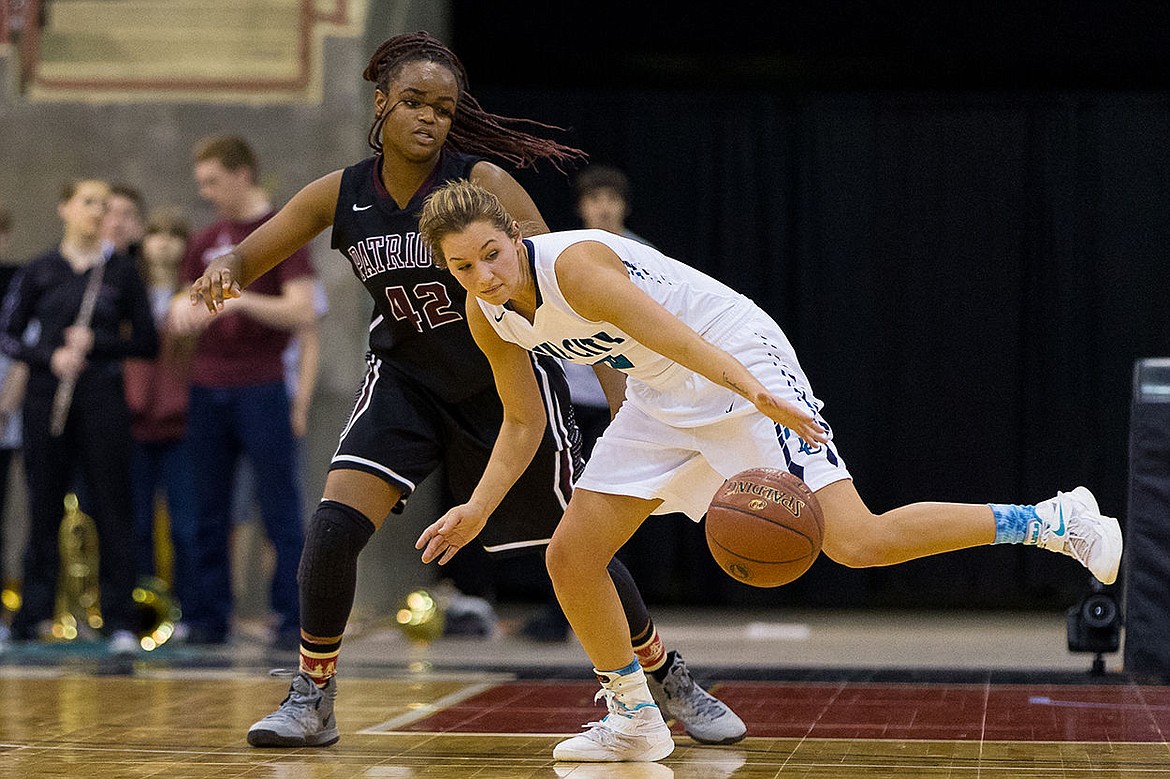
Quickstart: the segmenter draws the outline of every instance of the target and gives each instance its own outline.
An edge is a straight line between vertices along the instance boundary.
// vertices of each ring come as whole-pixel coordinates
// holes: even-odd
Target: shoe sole
[[[1067,493],[1086,506],[1091,513],[1097,515],[1103,520],[1104,534],[1109,552],[1107,558],[1112,561],[1110,568],[1102,576],[1091,570],[1095,577],[1104,585],[1110,585],[1115,583],[1119,570],[1123,544],[1119,523],[1117,519],[1101,514],[1099,506],[1094,496],[1090,490],[1082,485]]]
[[[251,746],[264,748],[321,747],[327,747],[339,741],[340,737],[339,733],[323,734],[324,740],[316,740],[310,741],[303,738],[282,735],[270,730],[250,730],[247,735],[247,741]]]
[[[746,737],[746,732],[733,736],[726,737],[721,739],[705,738],[697,735],[688,730],[687,735],[700,744],[709,745],[729,745],[738,743]]]
[[[1118,575],[1123,548],[1123,543],[1119,523],[1117,519],[1111,517],[1101,516],[1104,521],[1104,534],[1109,552],[1108,559],[1112,561],[1110,568],[1101,576],[1094,572],[1101,583],[1105,585],[1114,584]]]
[[[648,750],[638,755],[619,758],[599,757],[581,754],[571,755],[560,753],[554,748],[553,755],[554,760],[565,762],[604,763],[635,762],[654,762],[666,758],[674,751],[675,746],[673,739],[656,748]]]

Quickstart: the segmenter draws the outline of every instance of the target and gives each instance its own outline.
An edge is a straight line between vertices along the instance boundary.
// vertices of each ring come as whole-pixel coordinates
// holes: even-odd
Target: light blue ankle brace
[[[612,674],[616,674],[620,676],[625,676],[633,673],[640,668],[639,661],[636,659],[625,667],[612,671],[597,672],[599,673]]]

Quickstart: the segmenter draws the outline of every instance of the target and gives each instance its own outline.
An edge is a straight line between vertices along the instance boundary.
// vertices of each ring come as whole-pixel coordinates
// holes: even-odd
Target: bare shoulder
[[[499,336],[492,327],[474,295],[468,294],[465,304],[465,314],[469,329],[475,341],[482,351],[491,356],[493,348],[499,345],[502,341]]]
[[[470,181],[498,195],[496,188],[521,187],[512,175],[498,165],[486,160],[480,160],[472,167]]]
[[[556,262],[556,272],[558,281],[569,278],[583,277],[587,278],[599,273],[607,275],[618,274],[623,278],[627,277],[620,257],[610,247],[598,241],[582,240],[569,245],[558,255]]]
[[[339,193],[344,170],[336,170],[322,176],[303,187],[301,192],[310,198],[324,200],[331,200],[335,206]]]
[[[605,244],[595,241],[579,241],[565,248],[557,257],[555,271],[557,282],[566,300],[581,315],[594,320],[605,319],[608,308],[629,284],[629,278],[619,256]]]
[[[502,168],[486,160],[481,160],[472,168],[470,180],[495,195],[501,202],[507,212],[520,223],[525,234],[530,235],[548,232],[547,225],[535,203],[520,183],[510,174]]]
[[[320,177],[304,186],[289,202],[288,207],[296,211],[299,215],[310,217],[315,224],[331,224],[340,193],[340,187],[343,171],[337,170]]]

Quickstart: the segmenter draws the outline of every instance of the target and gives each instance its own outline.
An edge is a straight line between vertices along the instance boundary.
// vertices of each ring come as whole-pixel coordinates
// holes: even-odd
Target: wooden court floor
[[[289,682],[258,669],[161,667],[138,663],[114,668],[81,664],[1,666],[0,676],[0,778],[39,779],[43,777],[207,779],[494,778],[541,779],[545,777],[691,779],[790,777],[1006,778],[1170,777],[1170,687],[1135,684],[1124,680],[1079,684],[921,681],[886,682],[819,674],[812,681],[741,677],[709,684],[748,724],[750,737],[736,746],[698,746],[676,727],[676,752],[659,764],[566,764],[551,760],[552,745],[603,712],[592,700],[596,683],[584,678],[522,678],[509,672],[412,672],[406,669],[365,670],[340,680],[337,716],[343,739],[326,749],[261,750],[248,747],[243,737],[249,725],[279,703]]]

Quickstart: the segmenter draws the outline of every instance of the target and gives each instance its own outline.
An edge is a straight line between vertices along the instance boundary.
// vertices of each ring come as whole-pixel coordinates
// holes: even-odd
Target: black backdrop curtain
[[[1125,517],[1130,376],[1135,358],[1170,354],[1167,249],[1170,242],[1170,96],[1164,93],[754,93],[493,88],[476,92],[483,105],[496,113],[536,118],[568,129],[561,138],[628,172],[633,184],[631,227],[664,250],[750,295],[779,321],[794,343],[863,497],[875,513],[917,500],[1035,502],[1082,483],[1093,488],[1105,512]],[[774,591],[754,591],[723,576],[706,555],[701,528],[682,521],[649,522],[623,554],[654,602],[1004,608],[1068,605],[1085,590],[1089,575],[1068,558],[1014,546],[970,550],[883,569],[849,571],[822,558],[802,580]],[[555,230],[577,227],[569,178],[547,167],[518,174]]]

